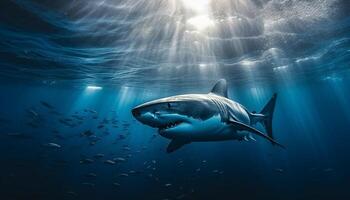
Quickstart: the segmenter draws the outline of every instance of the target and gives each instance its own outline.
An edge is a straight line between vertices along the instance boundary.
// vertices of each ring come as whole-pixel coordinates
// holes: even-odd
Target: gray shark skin
[[[171,141],[167,149],[168,154],[180,148],[184,145],[193,142],[215,141],[236,140],[242,141],[255,140],[253,135],[257,135],[269,141],[274,145],[283,146],[274,140],[272,132],[272,118],[277,96],[275,93],[270,101],[265,106],[260,113],[249,112],[245,107],[238,103],[229,99],[227,93],[227,84],[225,79],[221,79],[215,85],[209,94],[189,94],[173,96],[159,99],[142,104],[132,109],[133,116],[139,121],[144,124],[158,129],[158,133]],[[265,134],[253,127],[256,123],[261,123],[265,128],[268,134]]]

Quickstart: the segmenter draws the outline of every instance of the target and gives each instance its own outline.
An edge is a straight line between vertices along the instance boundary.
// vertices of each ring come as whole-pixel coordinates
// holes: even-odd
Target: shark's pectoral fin
[[[260,131],[252,127],[240,122],[236,121],[232,119],[230,119],[229,122],[231,124],[236,128],[238,128],[238,130],[243,130],[248,131],[264,138],[270,141],[270,142],[283,148],[286,148],[283,145],[277,142],[273,139],[267,135],[266,135]]]
[[[186,144],[191,143],[185,140],[177,139],[172,139],[167,148],[167,153],[170,153],[175,151],[180,148]]]

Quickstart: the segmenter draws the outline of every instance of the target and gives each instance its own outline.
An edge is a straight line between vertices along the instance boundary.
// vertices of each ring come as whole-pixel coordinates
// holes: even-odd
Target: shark
[[[239,103],[228,98],[227,81],[224,79],[219,79],[210,92],[206,94],[185,94],[167,97],[150,101],[135,107],[131,110],[133,116],[141,123],[157,129],[160,136],[171,140],[167,148],[168,153],[174,152],[187,144],[194,142],[199,142],[222,141],[233,140],[244,141],[255,140],[254,136],[258,136],[268,141],[274,145],[284,148],[286,148],[274,139],[272,127],[273,114],[275,109],[277,93],[274,93],[270,99],[260,112],[249,112],[248,109]],[[266,134],[254,127],[259,122],[266,131]]]

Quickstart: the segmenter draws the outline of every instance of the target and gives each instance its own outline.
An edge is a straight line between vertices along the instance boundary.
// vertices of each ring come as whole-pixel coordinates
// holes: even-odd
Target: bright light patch
[[[91,86],[87,86],[86,89],[91,90],[102,90],[103,88],[99,86],[97,86],[89,85]]]
[[[191,25],[199,31],[203,30],[213,25],[214,25],[214,21],[210,18],[210,4],[211,0],[181,0],[181,1],[185,8],[193,12],[193,16],[187,20],[187,24]]]
[[[209,4],[210,4],[210,0],[181,0],[185,8],[192,10],[199,13],[208,12]]]
[[[252,66],[256,63],[254,61],[248,60],[243,60],[242,62],[241,60],[241,65],[246,66],[250,67],[248,66]]]
[[[198,16],[191,18],[188,20],[187,21],[188,24],[194,27],[198,30],[200,31],[205,29],[209,27],[214,25],[214,21],[209,18],[209,17],[205,15],[202,15]]]
[[[199,66],[199,67],[204,68],[208,65],[204,63],[200,63]]]

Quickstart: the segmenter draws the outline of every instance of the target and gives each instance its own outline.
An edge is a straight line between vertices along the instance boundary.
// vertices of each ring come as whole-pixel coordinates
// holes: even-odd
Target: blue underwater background
[[[204,1],[193,0],[193,4],[185,1],[143,0],[79,0],[71,1],[17,0],[2,0],[0,6],[0,121],[0,199],[172,199],[281,199],[285,200],[324,199],[350,199],[350,107],[350,2],[343,0],[285,0],[242,0]],[[279,148],[260,138],[255,141],[236,141],[191,143],[171,154],[165,153],[169,140],[158,135],[157,130],[144,125],[135,120],[130,112],[132,108],[142,103],[163,97],[187,93],[207,93],[220,77],[228,80],[229,98],[242,104],[252,111],[259,111],[276,91],[278,95],[273,122],[273,129],[276,140],[286,146],[286,150]]]

